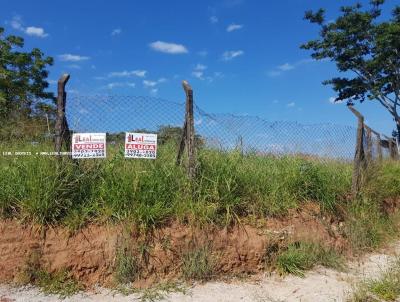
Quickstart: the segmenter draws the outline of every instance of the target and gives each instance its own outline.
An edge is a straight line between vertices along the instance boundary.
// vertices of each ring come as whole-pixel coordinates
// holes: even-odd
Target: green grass
[[[198,173],[194,182],[190,183],[186,177],[185,168],[175,166],[176,146],[172,144],[160,145],[157,160],[131,160],[123,158],[123,150],[109,146],[107,160],[81,160],[76,163],[66,160],[61,163],[54,157],[33,156],[25,157],[0,156],[0,215],[4,217],[13,217],[42,224],[64,224],[73,229],[77,229],[92,221],[130,221],[143,229],[160,226],[172,220],[188,221],[203,224],[211,223],[226,226],[246,216],[264,217],[285,215],[289,209],[298,208],[305,201],[319,202],[323,210],[334,212],[350,190],[352,168],[350,164],[337,162],[322,163],[293,156],[280,158],[250,154],[243,156],[238,152],[221,152],[202,148],[198,153]],[[18,147],[9,148],[16,150],[33,149],[26,146]],[[0,150],[8,150],[7,146],[2,146]]]
[[[185,280],[193,280],[206,281],[212,278],[214,274],[215,270],[215,265],[213,257],[212,257],[210,248],[207,246],[201,246],[192,249],[183,255],[183,261],[181,269],[182,275]]]
[[[378,301],[396,301],[400,296],[400,260],[398,259],[393,262],[390,268],[379,278],[365,281],[359,284],[349,301],[350,302]]]
[[[299,276],[304,277],[304,272],[311,269],[316,265],[320,265],[331,268],[342,269],[344,264],[343,259],[333,250],[316,243],[304,242],[295,242],[297,243],[290,244],[287,249],[278,255],[276,261],[276,265],[279,272],[283,274],[293,274]]]
[[[128,284],[134,281],[140,277],[140,267],[139,262],[132,252],[128,247],[121,247],[116,251],[116,256],[114,272],[114,278],[116,283],[122,285]]]
[[[17,276],[16,283],[19,285],[23,285],[32,284],[36,286],[44,293],[58,295],[62,299],[73,295],[82,290],[83,290],[83,286],[72,276],[68,270],[63,269],[53,273],[49,273],[42,267],[41,262],[42,253],[38,250],[33,250],[28,256],[21,270]]]

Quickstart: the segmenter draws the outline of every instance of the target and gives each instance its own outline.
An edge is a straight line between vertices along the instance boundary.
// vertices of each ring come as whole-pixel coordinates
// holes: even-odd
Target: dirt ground
[[[345,254],[348,253],[346,241],[341,234],[342,222],[322,215],[317,204],[310,203],[305,205],[300,211],[293,211],[283,219],[273,218],[249,224],[243,223],[231,229],[222,229],[214,226],[207,229],[200,229],[177,223],[173,223],[144,236],[142,232],[119,225],[90,225],[77,232],[73,233],[62,227],[53,228],[49,227],[44,228],[21,224],[16,221],[0,221],[0,285],[0,302],[23,301],[58,301],[57,296],[45,296],[35,287],[13,287],[7,284],[15,284],[26,267],[33,264],[28,261],[33,254],[37,255],[38,262],[33,265],[50,273],[65,269],[76,279],[87,288],[87,291],[69,298],[63,301],[140,301],[140,294],[125,296],[108,289],[112,286],[116,252],[122,245],[136,253],[135,257],[143,262],[143,270],[139,279],[133,285],[137,288],[147,288],[159,283],[178,279],[181,275],[182,256],[188,251],[199,246],[209,245],[216,260],[216,272],[218,276],[251,275],[249,279],[225,282],[219,281],[193,285],[184,293],[172,293],[166,296],[164,301],[339,301],[343,301],[357,281],[370,276],[378,276],[388,265],[389,261],[400,249],[400,243],[378,254],[367,255],[361,259],[353,259],[346,272],[339,272],[319,267],[306,274],[305,278],[291,276],[283,277],[265,272],[266,256],[280,246],[299,240],[313,241],[326,244]]]
[[[172,293],[165,296],[161,301],[181,302],[190,301],[196,301],[200,302],[213,301],[219,302],[226,301],[238,302],[253,301],[266,301],[270,302],[287,301],[305,302],[344,301],[352,291],[356,283],[367,278],[376,278],[389,266],[391,262],[400,251],[400,242],[399,242],[379,253],[370,254],[356,261],[350,262],[345,273],[319,267],[312,271],[308,272],[304,278],[289,276],[283,278],[276,275],[259,275],[252,278],[253,280],[225,282],[212,282],[195,285],[188,289],[186,294],[178,293]],[[4,285],[0,287],[0,302],[20,302],[24,301],[41,302],[59,301],[58,296],[44,296],[38,289],[30,287],[15,288]],[[138,294],[125,296],[103,288],[97,288],[90,292],[82,293],[63,300],[64,302],[115,301],[119,302],[128,301],[141,301]]]

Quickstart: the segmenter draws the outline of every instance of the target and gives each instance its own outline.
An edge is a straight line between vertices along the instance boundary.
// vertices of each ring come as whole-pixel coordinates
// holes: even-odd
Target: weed
[[[117,284],[127,284],[132,282],[140,276],[140,267],[136,257],[135,257],[130,249],[126,246],[118,249],[116,253],[115,268],[115,273],[114,277]]]
[[[375,202],[368,199],[361,199],[350,204],[347,209],[348,210],[346,222],[345,233],[355,251],[368,251],[379,247],[387,239],[395,234],[395,231],[393,227],[393,223],[390,218],[379,209],[379,205]]]
[[[65,298],[73,295],[83,289],[82,285],[77,281],[71,277],[67,270],[63,270],[59,271],[53,274],[51,274],[43,270],[37,272],[36,279],[34,284],[40,288],[45,294],[56,294],[61,298]]]
[[[372,280],[367,280],[360,283],[353,294],[349,301],[353,302],[370,301],[394,301],[400,297],[400,259],[398,259],[391,264],[392,265],[380,278]]]
[[[321,265],[332,268],[343,268],[343,260],[334,250],[324,247],[319,244],[304,242],[297,242],[289,245],[288,248],[277,257],[276,264],[279,272],[283,274],[289,273],[303,277],[305,271],[310,269],[317,265]]]
[[[203,247],[198,247],[191,250],[186,253],[183,257],[183,261],[181,271],[182,269],[182,274],[185,280],[194,280],[207,281],[213,276],[215,268],[215,264],[212,258],[210,248],[207,246],[201,246]]]

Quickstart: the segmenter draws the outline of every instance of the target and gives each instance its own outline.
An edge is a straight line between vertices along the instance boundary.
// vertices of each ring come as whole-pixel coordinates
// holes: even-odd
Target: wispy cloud
[[[145,77],[147,73],[147,71],[145,70],[135,70],[129,71],[123,70],[125,71],[115,72],[110,72],[108,75],[108,77],[112,78],[113,77],[130,77],[134,76],[139,77]]]
[[[72,62],[76,62],[85,61],[90,59],[90,57],[86,56],[77,55],[69,54],[61,54],[63,55],[59,55],[58,57],[60,61]]]
[[[122,32],[123,31],[119,28],[115,28],[117,29],[113,29],[111,33],[111,36],[116,36],[121,34]]]
[[[237,57],[244,55],[244,51],[242,50],[233,50],[229,51],[225,51],[222,55],[222,59],[225,61],[229,61]]]
[[[295,102],[291,102],[287,104],[286,107],[291,108],[296,106],[296,103]]]
[[[226,29],[227,32],[231,32],[242,29],[243,27],[243,25],[239,24],[230,24]]]
[[[111,82],[113,83],[108,83],[105,87],[105,88],[110,89],[126,87],[135,88],[136,86],[136,84],[132,82]]]
[[[214,24],[218,23],[219,20],[217,16],[214,15],[209,18],[210,23]]]
[[[293,63],[289,63],[287,62],[281,65],[276,66],[275,68],[267,72],[267,75],[271,77],[275,77],[279,76],[288,71],[293,70],[299,67],[299,66],[311,63],[316,62],[314,59],[308,58],[306,59],[302,59]],[[328,61],[324,59],[322,60],[319,61]]]
[[[143,80],[143,82],[142,82],[145,88],[153,88],[157,86],[157,85],[165,82],[168,80],[165,78],[158,78],[160,79],[153,81],[155,80]]]
[[[207,68],[208,67],[202,64],[197,64],[192,72],[192,76],[198,79],[202,80],[206,79],[204,77],[204,72]]]
[[[186,47],[184,45],[180,44],[166,42],[160,41],[156,41],[149,44],[150,48],[156,51],[169,54],[183,54],[188,53],[188,51]]]
[[[10,22],[11,27],[14,29],[21,31],[30,36],[33,36],[43,38],[49,36],[42,27],[31,26],[25,27],[23,26],[23,22],[21,17],[17,15],[18,16],[14,16]]]
[[[287,71],[291,70],[295,68],[295,66],[288,63],[285,63],[285,64],[278,66],[277,69],[283,71]]]

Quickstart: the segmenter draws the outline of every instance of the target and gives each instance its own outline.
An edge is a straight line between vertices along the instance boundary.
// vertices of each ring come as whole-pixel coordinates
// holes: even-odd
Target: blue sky
[[[171,0],[123,1],[82,1],[71,0],[67,2],[43,0],[39,1],[3,0],[0,18],[8,34],[18,34],[25,38],[26,48],[40,47],[46,54],[55,57],[55,64],[50,69],[50,89],[55,90],[55,81],[64,71],[72,75],[67,89],[72,93],[87,94],[136,95],[150,95],[173,101],[184,101],[181,81],[187,79],[194,89],[196,102],[203,110],[215,113],[231,113],[241,115],[256,115],[271,121],[279,120],[296,121],[307,124],[328,122],[346,125],[355,125],[355,120],[344,104],[333,104],[329,101],[336,95],[330,87],[321,85],[322,81],[338,75],[333,62],[312,62],[309,52],[299,49],[300,44],[317,37],[318,28],[303,20],[304,10],[326,7],[328,19],[335,18],[340,6],[355,3],[347,0],[291,0],[269,1],[244,0],[186,1]],[[390,133],[394,125],[388,113],[375,103],[366,103],[358,106],[359,110],[365,114],[368,124],[379,131]],[[385,15],[400,1],[386,0]]]

